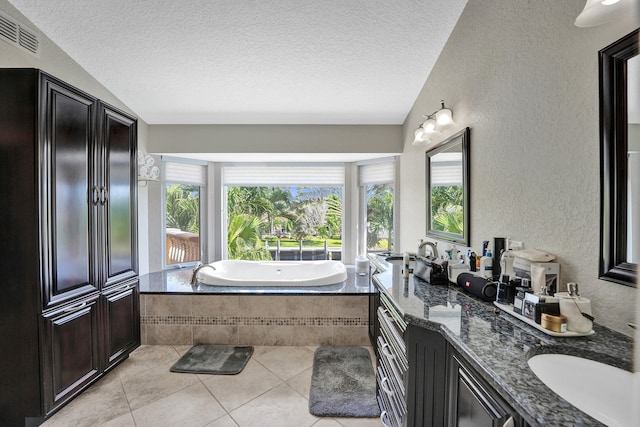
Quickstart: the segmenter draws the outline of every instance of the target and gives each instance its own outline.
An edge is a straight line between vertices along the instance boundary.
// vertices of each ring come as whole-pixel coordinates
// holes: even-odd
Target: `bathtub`
[[[339,261],[256,261],[234,260],[222,260],[210,264],[215,270],[205,267],[199,271],[197,277],[200,282],[207,285],[218,286],[267,287],[297,287],[330,285],[342,282],[347,279],[347,273],[345,265]]]

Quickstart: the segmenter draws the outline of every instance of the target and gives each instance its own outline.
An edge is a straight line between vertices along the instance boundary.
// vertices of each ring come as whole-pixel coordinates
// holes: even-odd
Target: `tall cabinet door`
[[[133,280],[112,288],[103,294],[105,311],[104,322],[105,370],[110,368],[123,359],[140,344],[140,304],[138,280]]]
[[[95,253],[97,247],[96,214],[98,192],[94,184],[95,171],[93,167],[94,149],[93,125],[95,117],[96,99],[49,76],[43,75],[41,79],[42,100],[40,107],[41,132],[40,139],[40,183],[41,223],[40,227],[43,282],[43,310],[79,298],[99,289]]]
[[[137,259],[137,123],[135,119],[101,102],[99,109],[99,126],[102,163],[105,167],[102,172],[103,186],[101,198],[102,208],[103,264],[103,279],[105,288],[137,276],[138,267]]]
[[[78,302],[52,310],[43,316],[42,338],[44,351],[42,352],[43,378],[45,413],[49,413],[53,409],[72,398],[84,388],[98,377],[100,373],[100,355],[99,348],[100,344],[98,295],[94,295]]]

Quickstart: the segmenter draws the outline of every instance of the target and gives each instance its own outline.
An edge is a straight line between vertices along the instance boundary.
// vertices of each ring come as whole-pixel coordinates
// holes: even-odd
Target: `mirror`
[[[426,235],[433,238],[470,246],[469,237],[469,191],[470,187],[469,178],[469,128],[465,128],[426,153],[426,172],[427,228]]]
[[[637,286],[637,268],[640,257],[637,239],[632,239],[632,233],[637,235],[638,231],[633,229],[632,224],[638,224],[640,199],[640,189],[638,185],[640,161],[638,157],[638,129],[640,125],[637,115],[639,91],[636,85],[640,78],[637,73],[633,78],[631,72],[638,73],[639,32],[636,30],[599,52],[600,80],[600,117],[601,209],[599,278],[630,286]]]

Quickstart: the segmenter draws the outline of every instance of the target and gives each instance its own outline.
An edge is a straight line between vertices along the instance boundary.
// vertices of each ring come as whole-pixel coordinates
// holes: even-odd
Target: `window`
[[[206,167],[200,164],[165,161],[164,166],[164,225],[166,246],[165,253],[165,265],[169,266],[179,264],[196,262],[202,259],[203,249],[202,240],[203,232],[202,228],[204,214],[203,203],[206,192]]]
[[[392,251],[394,246],[394,196],[395,166],[393,160],[386,160],[382,162],[360,165],[358,173],[360,190],[361,210],[360,220],[361,224],[360,243],[360,248],[366,248],[366,252]],[[363,249],[358,252],[365,252]]]
[[[344,170],[343,165],[282,165],[260,166],[236,165],[223,167],[223,178],[225,191],[227,236],[226,249],[226,259],[273,260],[285,260],[342,259],[342,217]]]

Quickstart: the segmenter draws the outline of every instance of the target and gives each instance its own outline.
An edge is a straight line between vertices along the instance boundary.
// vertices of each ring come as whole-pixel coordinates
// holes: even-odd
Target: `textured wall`
[[[527,247],[542,249],[557,255],[563,282],[574,281],[579,283],[583,294],[594,300],[594,313],[598,322],[627,334],[633,333],[626,325],[635,319],[636,289],[598,280],[599,210],[598,51],[638,26],[638,17],[629,17],[623,22],[592,28],[576,28],[573,22],[584,6],[584,0],[494,0],[490,1],[470,0],[427,81],[405,123],[405,142],[401,172],[401,244],[404,250],[415,250],[415,243],[424,234],[425,220],[424,148],[412,147],[413,133],[425,114],[436,110],[442,98],[453,107],[456,126],[449,133],[466,126],[471,128],[471,246],[479,250],[482,241],[498,236],[524,241]]]

